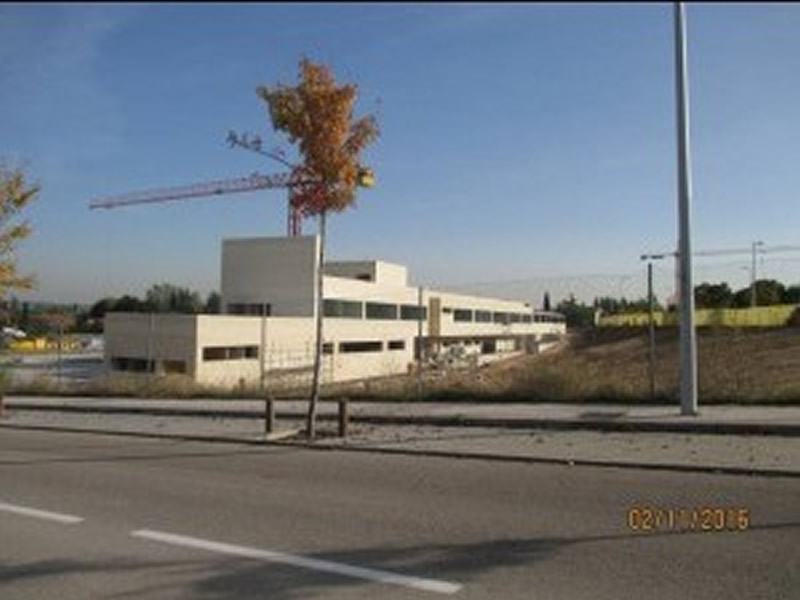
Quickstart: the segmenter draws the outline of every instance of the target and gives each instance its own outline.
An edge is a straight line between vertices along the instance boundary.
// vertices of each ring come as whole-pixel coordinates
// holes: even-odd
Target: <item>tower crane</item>
[[[306,171],[301,167],[295,166],[274,154],[260,151],[260,139],[257,144],[248,143],[246,137],[239,141],[231,132],[229,139],[233,145],[240,145],[276,159],[292,168],[291,172],[263,175],[256,172],[248,176],[210,181],[186,185],[132,192],[119,195],[95,199],[89,202],[89,209],[108,209],[134,205],[154,203],[248,192],[264,189],[288,188],[287,235],[293,237],[301,235],[303,215],[301,208],[303,194],[319,185],[313,178],[309,178]],[[357,184],[361,187],[372,187],[374,183],[374,175],[370,169],[363,167],[359,169]]]

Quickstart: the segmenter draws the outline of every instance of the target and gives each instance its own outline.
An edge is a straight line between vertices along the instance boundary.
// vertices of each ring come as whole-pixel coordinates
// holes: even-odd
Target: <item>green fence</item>
[[[738,309],[699,309],[695,311],[695,320],[696,326],[733,327],[779,327],[785,325],[792,314],[800,305],[796,304],[789,304]],[[643,312],[635,313],[601,316],[596,323],[601,327],[615,327],[648,326],[648,312]],[[679,314],[675,312],[665,312],[657,311],[654,315],[654,320],[657,326],[677,326],[679,321]]]

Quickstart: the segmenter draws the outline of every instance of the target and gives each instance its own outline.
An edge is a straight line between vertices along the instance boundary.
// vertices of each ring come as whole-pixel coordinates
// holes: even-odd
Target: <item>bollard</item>
[[[264,431],[265,435],[272,433],[274,431],[275,421],[275,416],[274,403],[273,399],[269,398],[265,400],[265,414]]]
[[[338,401],[338,431],[339,437],[346,437],[347,433],[349,417],[348,412],[348,399],[342,399]]]

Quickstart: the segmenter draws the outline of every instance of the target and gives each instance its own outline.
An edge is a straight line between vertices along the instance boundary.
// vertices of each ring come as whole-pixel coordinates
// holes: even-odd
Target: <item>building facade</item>
[[[313,366],[319,238],[315,236],[284,238],[252,238],[223,240],[221,274],[222,315],[197,315],[108,313],[105,323],[105,359],[110,370],[186,374],[198,382],[213,385],[270,385],[308,380]],[[468,361],[477,364],[536,349],[566,332],[562,315],[533,311],[527,303],[443,292],[409,285],[406,266],[380,261],[327,262],[323,267],[324,309],[323,382],[347,381],[409,372],[420,356],[426,362]]]

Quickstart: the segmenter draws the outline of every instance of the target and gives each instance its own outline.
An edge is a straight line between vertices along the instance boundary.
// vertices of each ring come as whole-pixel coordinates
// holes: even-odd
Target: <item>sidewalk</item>
[[[479,403],[371,402],[351,401],[349,410],[351,421],[357,423],[407,424],[449,426],[481,426],[519,428],[576,429],[583,430],[700,433],[717,433],[800,436],[800,406],[749,406],[729,405],[700,407],[698,416],[681,416],[679,406],[519,403]],[[234,418],[262,417],[265,409],[263,400],[185,400],[59,397],[8,397],[5,402],[8,409],[41,410],[186,416],[214,416]],[[276,402],[277,418],[302,418],[307,409],[307,401],[281,401]],[[322,418],[330,418],[337,413],[337,403],[322,400],[318,412]]]
[[[698,417],[680,417],[678,407],[646,406],[526,404],[393,403],[355,402],[350,403],[351,433],[344,439],[334,437],[337,403],[323,401],[320,405],[320,438],[312,445],[317,448],[503,460],[647,468],[800,476],[800,407],[759,407],[719,406],[702,408]],[[0,422],[2,427],[24,427],[264,444],[264,401],[254,400],[169,400],[7,397],[7,417]],[[307,403],[298,401],[277,402],[277,429],[302,428]],[[306,445],[298,437],[281,443]]]

